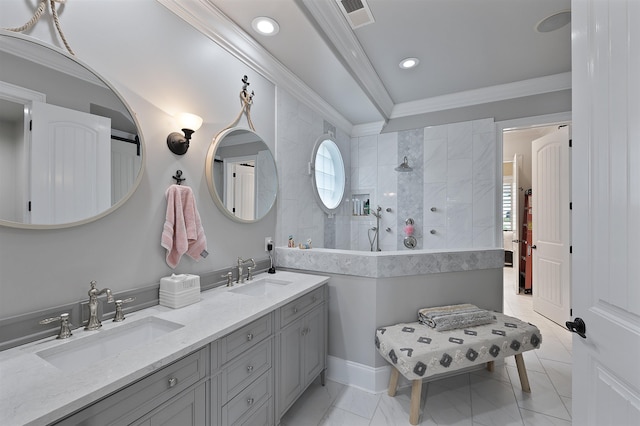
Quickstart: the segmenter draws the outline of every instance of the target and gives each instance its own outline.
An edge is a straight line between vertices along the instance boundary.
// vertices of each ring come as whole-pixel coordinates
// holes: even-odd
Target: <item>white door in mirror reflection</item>
[[[237,217],[244,220],[255,220],[255,157],[239,157],[237,158],[229,158],[224,160],[225,168],[225,180],[224,203],[228,210]]]
[[[110,208],[111,204],[111,154],[110,139],[111,119],[38,102],[33,102],[32,121],[30,178],[31,223],[48,224],[73,222],[94,216]]]
[[[141,156],[137,154],[137,146],[131,143],[111,138],[111,205],[115,205],[117,202],[125,197],[133,186],[136,180],[138,172],[142,165]],[[129,139],[133,139],[134,135],[125,135]]]

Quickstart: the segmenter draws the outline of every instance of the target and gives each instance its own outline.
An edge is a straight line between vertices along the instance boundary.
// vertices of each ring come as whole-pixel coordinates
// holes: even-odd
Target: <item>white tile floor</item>
[[[423,384],[420,425],[476,425],[480,426],[507,425],[571,425],[571,333],[533,311],[531,295],[515,294],[515,276],[511,268],[505,268],[504,313],[535,324],[541,331],[544,341],[538,350],[525,352],[524,357],[532,392],[528,394],[522,392],[513,356],[508,359],[491,374],[484,370],[460,375]],[[358,389],[330,381],[323,387],[316,380],[282,419],[282,426],[332,426],[336,425],[355,426],[368,426],[408,425],[410,388],[399,389],[396,397],[392,398],[385,393],[371,394]]]

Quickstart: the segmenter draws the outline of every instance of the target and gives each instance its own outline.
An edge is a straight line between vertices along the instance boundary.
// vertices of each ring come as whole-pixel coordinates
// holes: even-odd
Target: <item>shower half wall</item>
[[[484,309],[501,312],[503,304],[503,271],[504,253],[502,249],[434,250],[397,251],[376,253],[314,248],[310,250],[277,247],[276,254],[278,268],[320,274],[330,277],[329,318],[328,341],[329,345],[328,376],[333,380],[374,392],[382,392],[388,384],[390,369],[388,363],[377,353],[374,343],[374,335],[377,327],[403,322],[415,322],[419,308],[460,303],[472,303]]]

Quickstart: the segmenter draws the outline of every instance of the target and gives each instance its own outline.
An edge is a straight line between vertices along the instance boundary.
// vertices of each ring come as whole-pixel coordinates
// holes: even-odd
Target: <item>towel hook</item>
[[[177,185],[181,185],[182,182],[186,180],[186,178],[183,178],[181,177],[183,173],[181,170],[177,170],[175,176],[173,176],[173,179],[175,179]]]

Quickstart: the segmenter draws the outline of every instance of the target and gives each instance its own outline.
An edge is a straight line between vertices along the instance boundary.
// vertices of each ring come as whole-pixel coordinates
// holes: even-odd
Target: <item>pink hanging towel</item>
[[[161,239],[161,246],[167,250],[166,261],[171,268],[176,268],[183,254],[187,254],[196,261],[200,260],[207,247],[206,239],[197,208],[195,198],[190,187],[173,184],[166,190],[167,207],[166,216]]]

